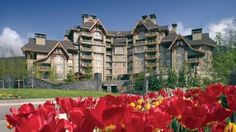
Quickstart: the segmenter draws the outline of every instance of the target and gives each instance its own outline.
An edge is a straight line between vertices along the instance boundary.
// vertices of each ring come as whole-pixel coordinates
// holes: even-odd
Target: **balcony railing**
[[[158,65],[155,63],[148,63],[147,65],[152,67],[156,67]]]
[[[133,60],[132,56],[130,57],[128,57],[128,62],[132,62]]]
[[[112,55],[111,51],[106,51],[106,55]]]
[[[92,55],[82,55],[81,58],[84,59],[92,59]]]
[[[92,64],[90,63],[83,63],[82,61],[81,66],[84,67],[92,67]]]
[[[158,57],[155,55],[146,55],[146,57],[144,58],[149,59],[156,59]]]
[[[136,44],[145,44],[145,40],[141,40],[143,41],[136,41]]]
[[[148,40],[147,39],[146,44],[150,45],[151,44],[157,44],[157,41],[155,40]]]
[[[40,66],[39,69],[39,71],[49,71],[50,69],[50,67],[46,66]]]
[[[83,44],[93,44],[92,40],[88,40],[84,39],[81,41]]]
[[[86,48],[84,47],[80,49],[83,51],[92,52],[93,52],[92,46],[91,48]]]
[[[81,36],[82,35],[83,36],[92,37],[94,35],[92,33],[88,32],[82,32]]]
[[[146,36],[144,37],[150,37],[157,36],[157,33],[155,32],[151,32],[143,34]]]
[[[106,69],[112,69],[112,66],[110,65],[106,65]]]
[[[198,63],[200,61],[199,58],[187,58],[189,59],[185,61],[188,63]]]
[[[147,50],[145,51],[150,52],[156,52],[158,50],[155,48],[147,48]]]

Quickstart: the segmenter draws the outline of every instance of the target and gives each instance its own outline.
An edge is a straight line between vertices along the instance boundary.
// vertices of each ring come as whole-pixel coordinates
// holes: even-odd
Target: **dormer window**
[[[94,37],[95,39],[99,39],[102,40],[103,38],[102,34],[100,32],[96,31],[95,33],[94,31]]]

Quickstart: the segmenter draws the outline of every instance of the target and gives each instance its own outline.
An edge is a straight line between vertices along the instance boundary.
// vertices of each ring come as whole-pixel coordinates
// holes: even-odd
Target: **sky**
[[[203,28],[205,32],[209,32],[212,38],[214,38],[216,32],[222,32],[226,34],[226,29],[231,28],[236,29],[235,15],[236,11],[236,0],[0,0],[0,49],[7,49],[14,48],[14,51],[17,55],[21,53],[20,49],[27,41],[29,37],[33,37],[35,32],[39,32],[46,33],[48,39],[53,39],[62,40],[66,30],[72,28],[70,27],[81,25],[81,17],[83,13],[92,14],[96,15],[100,19],[107,30],[116,30],[121,31],[132,30],[137,22],[143,15],[152,14],[156,14],[157,18],[157,23],[160,25],[170,25],[173,23],[178,23],[177,31],[182,34],[190,34],[192,28]]]

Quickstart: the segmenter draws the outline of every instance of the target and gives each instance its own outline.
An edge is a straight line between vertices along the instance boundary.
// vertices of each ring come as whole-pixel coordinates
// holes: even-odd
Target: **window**
[[[144,39],[145,37],[144,32],[140,32],[138,36],[139,36],[139,39]]]
[[[68,64],[69,66],[73,66],[73,60],[68,60]]]
[[[100,32],[96,31],[95,33],[94,31],[94,38],[97,39],[101,39],[101,41],[103,37],[102,36]]]

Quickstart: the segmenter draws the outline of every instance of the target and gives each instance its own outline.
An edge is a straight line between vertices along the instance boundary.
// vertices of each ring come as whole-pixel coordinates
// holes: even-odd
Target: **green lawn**
[[[19,98],[29,99],[34,98],[47,98],[64,97],[77,97],[79,96],[86,97],[88,96],[97,97],[103,96],[109,93],[98,91],[86,91],[72,90],[68,90],[50,89],[1,89],[0,92],[0,99],[4,99]]]

